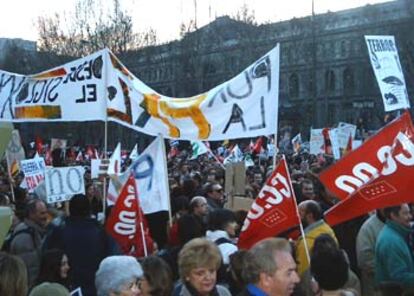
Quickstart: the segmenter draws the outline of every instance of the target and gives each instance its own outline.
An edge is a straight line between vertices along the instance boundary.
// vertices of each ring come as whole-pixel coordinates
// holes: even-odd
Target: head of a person
[[[15,256],[2,252],[0,252],[0,295],[26,296],[28,288],[27,271],[24,263],[19,257]]]
[[[34,287],[31,291],[29,295],[30,296],[70,296],[70,292],[69,291],[66,287],[61,284],[52,282],[44,282]]]
[[[172,272],[168,264],[164,260],[159,257],[155,256],[149,256],[144,259],[141,264],[143,271],[143,277],[140,282],[140,288],[143,296],[170,296],[172,292],[173,286]]]
[[[39,199],[32,199],[27,202],[26,207],[26,217],[33,222],[42,227],[46,227],[47,225],[48,214],[47,207],[44,201],[43,201]]]
[[[231,237],[235,237],[238,226],[238,224],[234,212],[228,209],[217,209],[209,213],[208,222],[208,228],[213,231],[220,230],[226,231],[229,236]]]
[[[396,223],[406,227],[410,227],[410,222],[412,218],[412,216],[409,205],[406,203],[397,206],[389,207],[388,207],[384,209],[384,214],[387,219],[395,222]]]
[[[70,269],[70,267],[67,255],[60,249],[52,249],[44,251],[42,255],[40,269],[37,281],[38,285],[43,282],[55,282],[63,284],[67,283]]]
[[[223,204],[224,200],[224,192],[222,187],[219,183],[213,182],[215,183],[210,183],[206,188],[206,194],[209,198],[213,200],[217,203],[219,204]]]
[[[217,270],[219,269],[222,259],[218,247],[212,242],[202,238],[195,238],[184,245],[179,254],[178,263],[180,277],[185,284],[189,285],[195,289],[197,293],[202,295],[210,293],[215,288],[217,276]]]
[[[206,198],[202,196],[196,196],[192,198],[190,202],[190,212],[197,216],[206,216],[208,213],[208,206]]]
[[[301,194],[304,200],[311,200],[315,199],[314,185],[312,181],[308,179],[303,179],[300,184],[301,184]]]
[[[323,218],[323,215],[322,210],[320,206],[316,201],[312,200],[305,200],[298,205],[298,208],[302,223],[304,227],[310,225]]]
[[[268,295],[290,295],[292,294],[297,283],[299,283],[299,277],[296,271],[296,264],[291,254],[291,246],[287,240],[282,238],[269,238],[259,242],[250,249],[245,259],[242,274],[244,281],[255,285],[262,290]]]
[[[81,194],[78,194],[73,196],[69,203],[69,208],[70,216],[73,217],[80,217],[85,218],[90,216],[91,211],[91,207],[89,202],[85,195]]]
[[[238,250],[238,251],[230,255],[229,260],[230,260],[229,265],[229,273],[231,277],[233,282],[240,288],[241,288],[246,285],[243,279],[242,274],[244,264],[244,260],[246,260],[247,255],[247,251],[245,250]]]
[[[349,273],[349,266],[347,260],[343,251],[336,247],[329,247],[329,242],[327,246],[327,236],[317,243],[319,237],[318,237],[313,248],[311,258],[311,273],[317,282],[322,290],[331,291],[338,290],[344,286],[348,279]]]
[[[9,196],[5,193],[2,193],[0,190],[0,206],[10,206],[10,200]]]
[[[186,196],[182,195],[178,195],[178,196],[171,198],[171,203],[172,211],[173,215],[176,215],[181,216],[189,211],[189,204],[188,199]]]
[[[135,258],[131,256],[111,256],[104,259],[100,264],[98,270],[95,275],[95,284],[98,296],[138,296],[142,295],[139,285],[140,280],[143,276],[143,272],[141,266]]]

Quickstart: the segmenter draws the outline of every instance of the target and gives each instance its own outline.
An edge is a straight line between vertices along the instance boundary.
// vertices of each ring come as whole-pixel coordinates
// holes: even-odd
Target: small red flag
[[[288,229],[294,226],[299,225],[300,221],[298,214],[297,207],[285,159],[283,158],[266,182],[252,206],[245,220],[239,239],[238,246],[242,249],[248,249],[253,246],[256,242],[266,238],[275,236]]]

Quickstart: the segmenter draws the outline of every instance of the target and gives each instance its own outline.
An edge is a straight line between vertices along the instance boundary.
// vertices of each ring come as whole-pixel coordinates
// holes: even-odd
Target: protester
[[[217,209],[209,214],[208,230],[206,234],[206,238],[214,243],[218,246],[225,265],[228,265],[230,260],[229,256],[239,250],[232,240],[235,237],[238,225],[236,221],[235,214],[231,210],[225,209]]]
[[[281,238],[269,238],[259,242],[250,249],[245,259],[243,260],[244,264],[242,274],[244,281],[248,283],[245,289],[238,295],[243,296],[270,295],[281,295],[285,296],[292,295],[296,286],[299,282],[299,277],[296,271],[296,265],[291,253],[292,250],[288,241]]]
[[[320,234],[325,233],[329,234],[337,242],[334,232],[330,226],[324,222],[321,209],[319,205],[316,201],[311,200],[307,200],[302,202],[298,206],[299,214],[304,228],[306,243],[309,251],[311,252],[315,240]],[[305,247],[304,238],[300,237],[297,242],[296,247],[296,256],[298,264],[298,273],[302,276],[305,271],[309,268],[309,264]]]
[[[70,267],[67,255],[61,250],[55,249],[43,251],[39,275],[36,281],[37,286],[38,285],[45,282],[58,283],[69,289],[73,288],[70,281],[70,277],[69,270],[70,272]]]
[[[57,283],[53,283],[46,282],[34,287],[30,293],[29,296],[70,296],[70,293],[68,289],[62,285]]]
[[[140,289],[142,293],[142,296],[170,296],[172,292],[173,287],[172,274],[170,268],[166,262],[162,259],[158,257],[154,256],[149,256],[144,259],[141,264],[143,271],[143,276],[140,282]]]
[[[223,207],[225,201],[224,196],[224,192],[222,187],[219,183],[215,182],[214,182],[207,184],[205,191],[206,195],[206,197],[209,209],[210,212]]]
[[[0,252],[0,295],[9,296],[27,296],[28,285],[27,270],[24,263],[19,257],[15,256],[2,252]]]
[[[111,256],[104,259],[100,264],[95,276],[95,281],[97,296],[110,296],[121,295],[138,296],[142,295],[139,282],[143,275],[143,272],[141,266],[135,258],[130,256]]]
[[[243,279],[242,274],[244,262],[246,260],[247,256],[247,251],[245,250],[238,250],[238,251],[230,255],[230,261],[228,269],[228,275],[227,282],[229,286],[229,289],[232,295],[237,295],[242,291],[246,284]]]
[[[190,209],[190,213],[186,214],[179,218],[178,223],[178,234],[181,245],[183,245],[187,242],[194,238],[199,237],[205,237],[207,225],[206,220],[206,216],[208,213],[208,208],[206,198],[199,196],[195,196],[191,201],[189,205]]]
[[[26,217],[15,229],[12,235],[10,247],[10,253],[18,256],[23,259],[28,271],[29,286],[33,285],[36,278],[37,278],[40,266],[41,256],[40,257],[43,239],[46,233],[47,217],[47,208],[45,203],[41,200],[37,199],[33,199],[28,202],[26,206]]]
[[[361,275],[362,295],[371,296],[379,295],[375,288],[375,249],[377,238],[384,225],[386,219],[381,208],[368,219],[364,223],[361,227],[358,233],[356,243],[356,252],[358,264]]]
[[[74,288],[81,287],[83,295],[95,295],[94,279],[95,273],[98,268],[100,262],[106,257],[112,254],[113,247],[111,245],[112,242],[100,224],[94,219],[90,217],[90,205],[85,196],[80,194],[73,197],[70,201],[69,206],[70,216],[65,219],[63,225],[54,229],[46,239],[45,244],[45,249],[61,249],[68,257],[70,263]]]
[[[411,232],[410,223],[412,216],[408,204],[404,204],[384,209],[384,214],[387,219],[385,225],[380,232],[377,239],[375,253],[375,281],[378,286],[384,282],[394,282],[401,285],[404,289],[413,291],[414,285],[414,267],[413,250],[408,244],[408,237]]]
[[[175,296],[217,295],[224,296],[231,296],[230,292],[224,287],[220,285],[216,285],[217,273],[221,263],[221,258],[219,249],[215,244],[205,239],[200,238],[196,238],[187,243],[180,252],[178,260],[179,270],[180,276],[182,283],[177,286],[173,294]]]

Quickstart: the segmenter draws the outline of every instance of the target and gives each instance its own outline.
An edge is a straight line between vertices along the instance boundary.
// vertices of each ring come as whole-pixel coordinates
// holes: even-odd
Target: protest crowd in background
[[[7,123],[1,127],[0,217],[0,295],[35,296],[83,295],[87,296],[144,295],[162,296],[213,295],[319,295],[414,295],[414,249],[412,180],[414,175],[414,130],[407,93],[393,36],[365,36],[372,64],[383,94],[385,112],[395,112],[393,119],[387,117],[382,128],[369,134],[360,126],[340,121],[334,126],[310,130],[309,142],[303,141],[305,130],[295,135],[278,131],[279,44],[236,77],[202,94],[188,98],[170,98],[157,93],[137,78],[107,49],[42,73],[27,76],[1,71],[0,102],[3,106],[0,120]],[[41,134],[23,143],[11,122],[49,121],[59,121],[110,121],[155,137],[147,146],[123,149],[120,142],[108,152],[107,129],[104,136],[104,147],[91,145],[81,147],[64,138],[44,139]],[[47,105],[38,102],[44,99],[50,101]]]
[[[319,174],[335,162],[332,154],[311,155],[306,148],[285,143],[286,162],[300,217],[306,236],[308,255],[297,223],[290,218],[290,227],[285,227],[283,231],[273,229],[279,238],[275,241],[266,239],[274,236],[270,232],[261,237],[259,231],[246,239],[240,236],[250,205],[255,198],[262,199],[263,191],[274,175],[273,139],[262,137],[249,141],[216,142],[206,151],[187,143],[169,142],[167,160],[171,215],[171,221],[167,210],[144,215],[138,202],[133,209],[139,216],[131,216],[135,227],[119,226],[131,236],[121,237],[108,228],[108,224],[116,225],[110,212],[115,210],[119,203],[103,205],[103,179],[112,180],[107,173],[91,176],[91,163],[103,155],[99,146],[56,148],[49,153],[48,145],[32,143],[25,148],[27,159],[45,157],[47,166],[59,167],[80,166],[84,169],[84,194],[76,194],[68,201],[49,203],[44,191],[28,190],[22,169],[18,170],[9,179],[7,164],[3,161],[0,182],[1,206],[12,209],[12,222],[3,242],[0,264],[1,295],[68,295],[70,290],[81,295],[255,295],[257,286],[270,295],[400,295],[414,285],[413,244],[413,231],[410,226],[411,206],[405,204],[364,214],[332,226],[323,221],[324,213],[339,202],[320,181]],[[226,183],[226,170],[241,162],[244,169],[243,192],[236,193],[248,203],[248,207],[234,205],[234,189]],[[125,173],[143,152],[123,151],[119,154],[119,174]],[[265,277],[282,268],[290,268],[287,274],[273,281]],[[260,209],[254,207],[249,216],[252,221]],[[134,178],[129,178],[125,183],[134,187]],[[279,153],[276,158],[279,166],[284,160]],[[122,188],[118,199],[127,200]],[[109,168],[115,158],[109,155]],[[276,267],[266,261],[272,261],[275,255]],[[125,290],[132,294],[113,294]],[[261,223],[272,223],[270,217]],[[135,197],[134,189],[127,192]],[[200,149],[202,154],[197,155],[195,149]]]

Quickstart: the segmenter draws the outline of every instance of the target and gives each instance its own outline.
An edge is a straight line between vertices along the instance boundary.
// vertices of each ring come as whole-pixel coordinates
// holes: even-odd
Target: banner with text
[[[409,100],[402,68],[400,62],[397,48],[394,36],[364,36],[367,44],[371,62],[382,96],[385,112],[401,109],[410,108]]]
[[[36,158],[21,161],[21,170],[23,171],[28,191],[33,192],[36,187],[44,180],[44,177],[46,166],[44,159],[45,158],[39,157],[34,157]]]
[[[82,166],[75,166],[73,167],[47,168],[45,174],[45,181],[46,189],[47,203],[52,203],[59,202],[71,199],[72,196],[78,194],[85,194],[84,173],[86,172]]]
[[[359,188],[372,180],[377,178],[381,175],[390,175],[395,173],[400,166],[414,165],[414,146],[411,141],[414,130],[409,112],[405,112],[403,115],[393,121],[382,129],[375,135],[370,138],[357,149],[347,154],[336,163],[325,170],[320,175],[320,179],[328,189],[340,199],[345,199]]]

